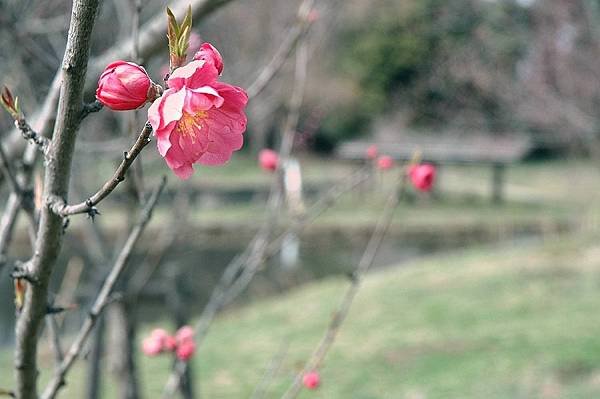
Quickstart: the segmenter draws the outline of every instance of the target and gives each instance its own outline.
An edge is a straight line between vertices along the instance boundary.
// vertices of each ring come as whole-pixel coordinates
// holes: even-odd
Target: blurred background
[[[322,387],[300,397],[337,398],[591,398],[600,396],[600,246],[598,224],[600,217],[600,2],[596,0],[330,0],[317,2],[312,23],[304,40],[308,54],[306,85],[292,152],[302,179],[299,208],[308,208],[330,188],[363,167],[373,171],[369,179],[345,194],[300,233],[287,235],[279,252],[265,263],[241,295],[225,307],[191,365],[196,398],[249,398],[273,358],[285,347],[285,355],[264,397],[279,397],[319,340],[348,283],[346,275],[354,270],[402,166],[417,153],[438,167],[434,191],[425,194],[409,189],[396,211],[389,232],[322,372]],[[139,343],[152,327],[172,329],[197,318],[226,265],[245,248],[263,222],[272,175],[260,168],[256,157],[261,148],[279,148],[294,83],[295,57],[292,53],[265,90],[250,101],[244,148],[223,168],[198,167],[192,179],[182,183],[170,172],[151,144],[142,155],[144,182],[149,188],[164,174],[170,175],[167,189],[119,287],[122,300],[116,299],[62,394],[67,398],[159,398],[172,360],[146,357],[139,352]],[[26,117],[40,108],[62,59],[71,5],[70,1],[0,0],[0,81],[17,94]],[[128,187],[122,186],[102,204],[96,221],[73,216],[50,294],[56,303],[78,306],[57,319],[66,343],[78,328],[112,260],[112,253],[123,244],[135,205]],[[194,26],[195,40],[212,42],[224,57],[223,81],[247,88],[273,56],[296,19],[298,0],[242,0],[229,2]],[[128,116],[105,109],[85,119],[77,143],[71,200],[82,201],[109,177],[132,141]],[[94,32],[91,61],[117,41],[130,37],[133,7],[127,0],[104,0]],[[0,388],[11,388],[14,315],[12,281],[3,269],[0,286]],[[166,37],[161,51],[143,62],[152,78],[161,83],[168,61]],[[372,168],[365,152],[371,144],[397,161],[387,172]],[[8,251],[12,257],[26,259],[30,250],[24,219]],[[164,11],[165,1],[148,0],[141,6],[141,24]],[[51,375],[52,351],[44,346],[40,354],[43,382]],[[295,217],[296,207],[288,200],[277,222],[281,229]],[[0,115],[0,138],[8,144],[13,121],[5,114]],[[10,190],[2,185],[0,201],[3,208]],[[145,112],[136,115],[141,127]]]

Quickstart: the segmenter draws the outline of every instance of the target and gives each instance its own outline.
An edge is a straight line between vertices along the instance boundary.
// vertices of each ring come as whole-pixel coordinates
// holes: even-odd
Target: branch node
[[[87,215],[88,219],[91,219],[93,223],[94,222],[96,216],[101,214],[98,209],[97,207],[91,205],[91,202],[89,206],[88,204],[89,210],[88,208]]]
[[[33,285],[38,285],[38,280],[26,267],[23,263],[19,262],[15,264],[12,273],[11,271],[10,277],[15,280],[20,279],[24,280]]]

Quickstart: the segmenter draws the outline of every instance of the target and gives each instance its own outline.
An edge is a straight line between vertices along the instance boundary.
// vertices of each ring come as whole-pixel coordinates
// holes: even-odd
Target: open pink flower
[[[199,50],[195,54],[193,58],[195,60],[201,60],[211,64],[217,69],[219,76],[222,72],[224,67],[222,57],[218,50],[208,42],[200,44]]]
[[[305,374],[304,375],[302,381],[305,387],[309,389],[316,389],[320,384],[320,376],[316,371],[312,371]]]
[[[151,101],[156,97],[155,87],[150,78],[143,67],[132,62],[120,61],[115,61],[106,67],[99,80],[96,92],[96,98],[104,105],[114,110],[132,110],[142,107],[148,100]]]
[[[366,154],[367,158],[373,160],[377,158],[378,154],[378,149],[377,145],[373,144],[366,149]]]
[[[270,171],[271,172],[276,170],[279,162],[279,158],[278,153],[274,151],[269,149],[264,149],[259,152],[259,164],[262,169],[266,171]]]
[[[408,171],[409,177],[413,185],[417,190],[425,192],[429,191],[432,189],[435,179],[436,173],[436,169],[434,165],[428,164],[419,164],[415,165],[411,165]]]
[[[157,140],[158,151],[175,174],[182,179],[188,179],[193,172],[193,164],[198,163],[205,165],[222,165],[230,159],[232,152],[241,149],[243,142],[243,133],[246,129],[247,120],[244,110],[248,100],[247,94],[241,88],[217,81],[218,71],[214,64],[205,60],[195,60],[173,71],[168,81],[169,89],[151,105],[148,111],[148,119],[152,126]]]
[[[385,155],[381,156],[377,159],[377,168],[381,170],[387,170],[391,169],[394,165],[394,161],[392,157]]]

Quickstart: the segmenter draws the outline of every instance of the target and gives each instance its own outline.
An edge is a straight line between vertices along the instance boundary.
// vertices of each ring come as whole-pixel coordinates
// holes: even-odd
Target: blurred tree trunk
[[[101,385],[102,363],[103,344],[105,324],[104,317],[100,316],[94,333],[88,362],[87,391],[87,399],[99,399],[101,396]]]
[[[110,308],[108,313],[110,321],[111,335],[112,340],[111,345],[111,355],[113,366],[112,370],[117,382],[117,398],[122,399],[140,399],[135,358],[136,324],[135,315],[127,301],[123,300],[118,300]]]
[[[180,269],[174,267],[169,269],[170,272],[167,277],[168,282],[167,299],[167,305],[173,318],[174,323],[178,329],[188,323],[188,310],[185,303],[185,277]],[[193,373],[191,363],[188,363],[185,373],[181,379],[179,388],[183,399],[195,399],[193,382],[192,377]]]

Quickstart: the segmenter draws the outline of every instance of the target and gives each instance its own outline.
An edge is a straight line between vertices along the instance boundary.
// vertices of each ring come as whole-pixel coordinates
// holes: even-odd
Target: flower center
[[[187,137],[194,143],[195,141],[197,132],[203,128],[202,120],[207,117],[207,111],[199,111],[193,114],[184,112],[182,116],[177,125],[177,129],[180,134]]]

